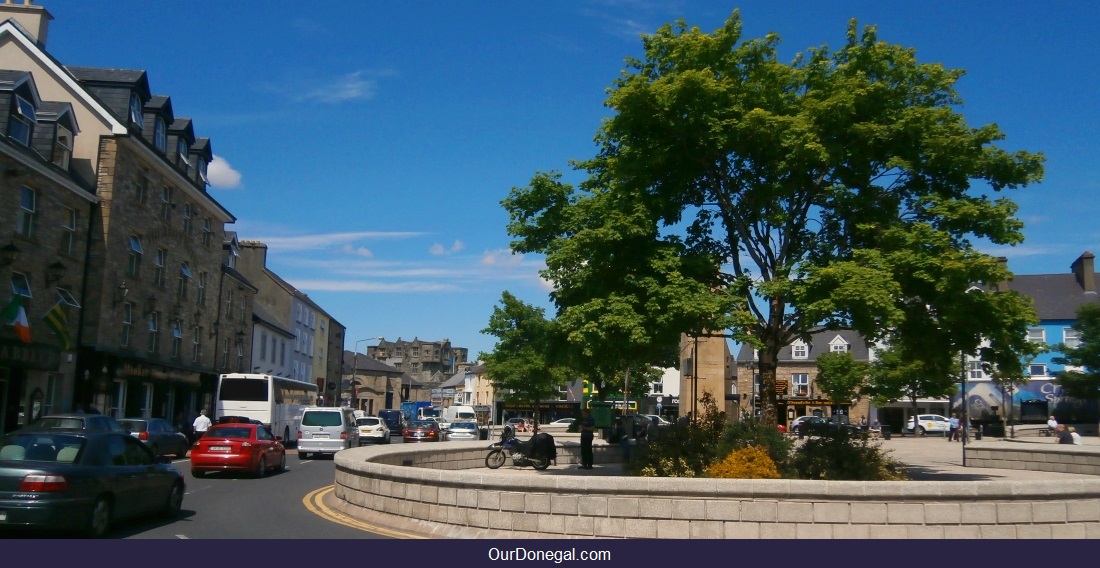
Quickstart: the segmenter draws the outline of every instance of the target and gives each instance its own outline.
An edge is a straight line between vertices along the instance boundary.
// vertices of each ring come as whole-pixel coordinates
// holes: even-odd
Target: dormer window
[[[845,353],[850,351],[850,344],[846,341],[838,334],[830,343],[830,351],[836,353]]]
[[[163,118],[159,117],[155,120],[154,137],[154,144],[157,150],[163,153],[166,151],[167,141],[167,129],[166,124]]]
[[[16,94],[14,110],[10,114],[8,129],[8,136],[19,143],[25,146],[30,146],[33,130],[33,125],[37,123],[37,119],[35,107],[28,101]]]
[[[188,161],[187,156],[188,148],[187,144],[185,140],[181,138],[177,142],[177,150],[179,163],[182,167],[188,165]]]
[[[143,106],[140,98],[137,93],[132,93],[130,97],[129,111],[130,113],[130,120],[133,126],[139,131],[143,129]]]
[[[72,153],[73,143],[73,135],[72,131],[58,123],[55,143],[53,163],[63,169],[68,170]]]
[[[808,359],[808,347],[803,341],[799,340],[792,344],[792,359]]]
[[[204,184],[209,184],[207,173],[207,164],[204,158],[199,158],[197,161],[197,169],[199,176],[201,180]]]

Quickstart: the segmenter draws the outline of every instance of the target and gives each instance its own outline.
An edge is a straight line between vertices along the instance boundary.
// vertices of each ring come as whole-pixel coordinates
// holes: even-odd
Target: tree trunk
[[[761,407],[760,422],[766,424],[778,424],[777,412],[776,384],[778,360],[778,349],[765,348],[759,351],[758,365],[761,379],[760,393]]]

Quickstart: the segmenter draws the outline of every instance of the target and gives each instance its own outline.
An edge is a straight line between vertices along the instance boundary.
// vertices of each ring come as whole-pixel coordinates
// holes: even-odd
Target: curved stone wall
[[[443,444],[381,446],[350,449],[336,455],[335,493],[341,512],[368,522],[382,521],[436,537],[471,538],[799,538],[1100,538],[1100,479],[1062,479],[1046,481],[900,482],[865,482],[781,480],[731,480],[579,475],[515,470],[510,464],[499,470],[466,471],[484,467],[485,442],[450,442]],[[558,468],[577,461],[577,447],[558,447]],[[616,448],[596,446],[596,463],[617,461]]]

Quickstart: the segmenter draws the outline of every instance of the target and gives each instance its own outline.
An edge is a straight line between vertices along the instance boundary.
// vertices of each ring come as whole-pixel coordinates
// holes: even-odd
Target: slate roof
[[[779,353],[778,359],[780,363],[797,362],[815,362],[817,355],[830,352],[831,348],[831,343],[838,335],[849,344],[849,351],[855,360],[864,361],[869,360],[869,349],[863,337],[855,331],[846,329],[840,330],[828,330],[820,329],[811,332],[810,350],[806,359],[793,359],[793,347],[789,345],[782,348]],[[753,361],[753,347],[748,344],[741,344],[736,360],[740,363]]]
[[[1077,320],[1076,310],[1083,304],[1100,302],[1100,296],[1095,292],[1085,292],[1073,273],[1058,274],[1018,275],[1008,282],[1008,289],[1015,291],[1032,298],[1038,315],[1041,320]]]
[[[368,357],[361,352],[356,360],[354,352],[344,350],[343,356],[344,368],[349,370],[352,368],[353,360],[357,370],[362,371],[391,374],[397,375],[402,373],[400,370],[377,360]]]
[[[125,69],[92,67],[70,66],[66,65],[65,68],[77,79],[82,82],[95,83],[110,83],[115,84],[124,83],[134,85],[141,88],[146,97],[151,96],[146,71]]]

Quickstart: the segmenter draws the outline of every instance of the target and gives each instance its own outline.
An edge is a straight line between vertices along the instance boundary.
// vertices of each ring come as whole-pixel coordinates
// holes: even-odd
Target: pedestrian
[[[1071,432],[1067,430],[1065,425],[1059,423],[1056,429],[1056,433],[1058,440],[1058,444],[1065,444],[1070,445],[1074,444],[1074,441]]]
[[[866,429],[867,425],[867,420],[865,415],[861,415],[859,423],[860,428],[862,429]]]
[[[1072,443],[1075,445],[1082,445],[1082,440],[1080,435],[1076,431],[1075,427],[1071,426],[1067,428],[1072,439]]]
[[[201,409],[198,417],[193,421],[193,428],[196,439],[201,438],[209,428],[211,425],[211,420],[206,416],[205,409]]]
[[[956,413],[952,413],[949,422],[948,442],[959,441],[960,422]]]
[[[1048,435],[1053,435],[1057,432],[1058,423],[1055,416],[1051,415],[1047,421],[1048,431]]]
[[[583,409],[581,413],[581,422],[580,426],[581,438],[581,469],[593,469],[593,443],[595,427],[595,422],[588,409]]]

